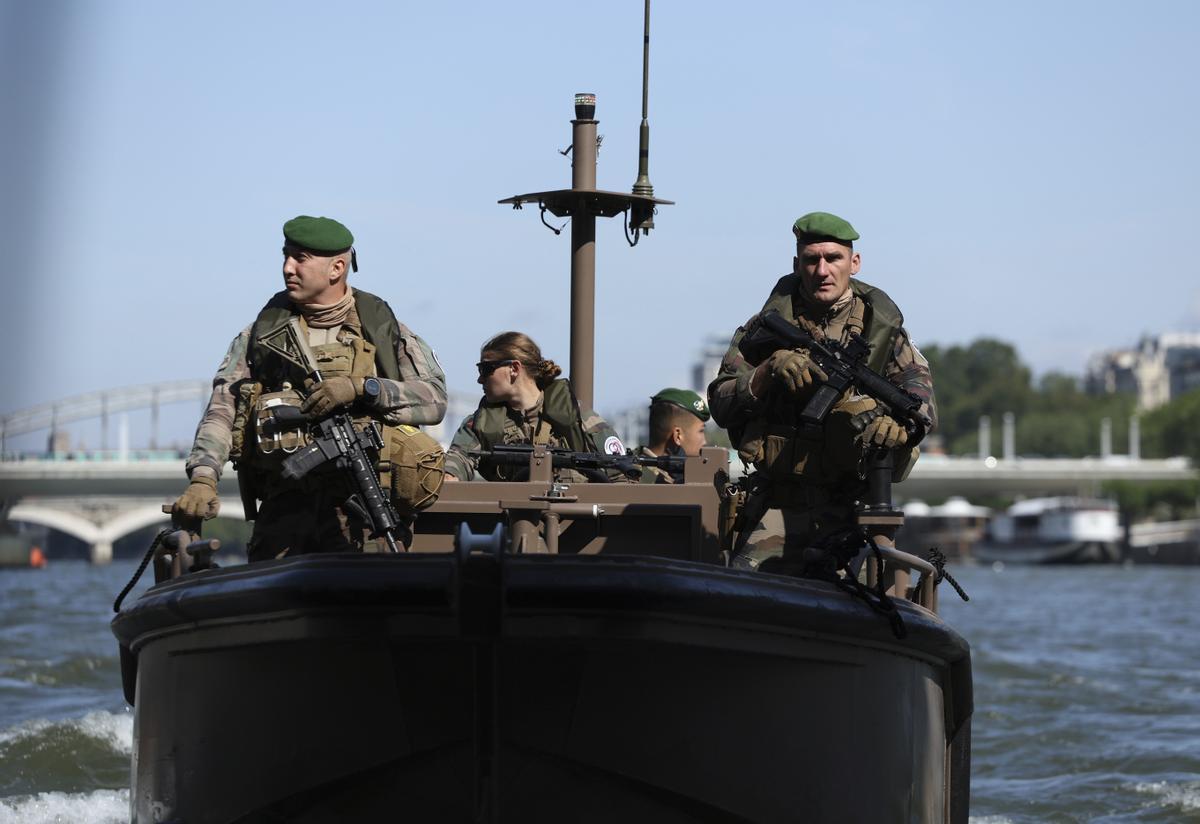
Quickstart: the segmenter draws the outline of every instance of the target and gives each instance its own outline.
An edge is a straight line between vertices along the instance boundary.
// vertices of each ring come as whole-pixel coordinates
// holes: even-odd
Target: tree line
[[[1100,455],[1101,421],[1107,417],[1112,423],[1112,451],[1118,454],[1129,452],[1129,420],[1139,414],[1141,457],[1159,458],[1183,455],[1200,465],[1200,390],[1189,392],[1152,411],[1137,413],[1136,397],[1131,393],[1097,395],[1085,393],[1077,376],[1053,371],[1035,380],[1031,369],[1023,363],[1011,343],[984,337],[964,346],[932,345],[922,349],[932,369],[939,416],[938,432],[947,453],[955,455],[978,454],[979,417],[986,415],[991,419],[993,455],[999,453],[1003,414],[1014,413],[1017,455],[1055,457],[1083,457]]]

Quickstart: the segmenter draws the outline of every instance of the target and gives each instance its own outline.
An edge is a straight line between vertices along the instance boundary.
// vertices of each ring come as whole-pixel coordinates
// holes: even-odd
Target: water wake
[[[96,790],[84,793],[47,792],[31,795],[0,798],[0,824],[120,824],[129,820],[129,790]]]
[[[80,718],[59,720],[35,719],[0,731],[0,761],[5,767],[0,773],[0,797],[22,796],[34,799],[45,793],[77,793],[104,788],[116,788],[128,785],[132,742],[132,714],[93,711]],[[69,817],[63,821],[77,820]]]

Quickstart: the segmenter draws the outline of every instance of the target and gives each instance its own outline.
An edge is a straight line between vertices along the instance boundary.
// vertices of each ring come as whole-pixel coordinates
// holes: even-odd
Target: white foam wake
[[[1161,781],[1159,782],[1144,782],[1136,784],[1134,788],[1137,792],[1155,797],[1157,806],[1176,809],[1187,812],[1195,812],[1200,811],[1200,782],[1173,783]]]
[[[46,792],[30,796],[17,796],[0,799],[0,824],[122,824],[129,821],[130,794],[128,790],[97,790],[87,793]]]
[[[130,712],[114,713],[103,711],[93,711],[78,719],[66,719],[54,721],[43,719],[31,720],[4,730],[0,730],[0,745],[40,735],[47,731],[59,728],[66,729],[73,729],[89,737],[97,739],[105,743],[116,752],[124,754],[132,754],[132,740],[133,718]]]

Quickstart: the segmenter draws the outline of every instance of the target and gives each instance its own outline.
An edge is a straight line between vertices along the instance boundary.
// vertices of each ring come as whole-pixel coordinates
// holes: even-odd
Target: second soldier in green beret
[[[637,450],[637,454],[647,457],[676,456],[697,456],[707,443],[705,425],[711,416],[705,399],[694,391],[667,387],[651,398],[649,417],[649,442]],[[682,483],[682,475],[669,473],[656,467],[643,467],[642,483]]]
[[[798,552],[826,536],[855,525],[855,504],[864,489],[858,469],[864,450],[870,446],[894,449],[900,477],[916,457],[903,426],[877,409],[873,399],[846,393],[817,433],[800,425],[800,413],[826,377],[804,349],[775,351],[759,361],[749,362],[739,347],[743,336],[767,311],[775,311],[820,341],[848,342],[852,334],[859,334],[869,346],[866,366],[923,400],[922,413],[936,423],[932,380],[928,363],[910,340],[899,308],[883,290],[856,279],[862,258],[853,245],[860,235],[846,220],[825,212],[813,212],[800,217],[792,226],[797,246],[792,271],[777,282],[762,310],[737,330],[708,394],[714,420],[727,429],[743,460],[757,469],[770,511],[762,523],[777,525],[755,531],[748,546],[734,558],[734,565],[756,567],[763,559],[793,549]]]

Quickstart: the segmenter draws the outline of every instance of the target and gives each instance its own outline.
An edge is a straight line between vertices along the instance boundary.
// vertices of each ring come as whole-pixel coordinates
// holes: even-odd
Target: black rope
[[[936,547],[931,547],[926,559],[936,568],[935,586],[944,580],[948,581],[964,602],[971,600],[961,586],[945,568],[947,561],[947,556]],[[916,591],[919,591],[928,575],[923,571],[917,583]]]
[[[861,540],[871,549],[876,565],[876,585],[873,591],[859,581],[847,566],[844,576],[838,576],[837,585],[845,591],[862,600],[874,611],[886,617],[890,624],[894,635],[898,640],[907,637],[907,630],[892,598],[887,595],[884,580],[884,559],[876,542],[864,532],[860,532]]]
[[[547,208],[544,204],[539,202],[541,222],[557,236],[561,234],[562,230],[566,226],[565,222],[562,228],[557,228],[552,225],[546,220],[545,215]]]
[[[884,583],[884,559],[876,542],[860,528],[852,528],[829,535],[820,545],[832,558],[834,563],[809,566],[801,573],[801,577],[814,578],[830,581],[848,594],[863,601],[871,609],[887,618],[897,639],[903,639],[908,635],[903,619],[891,597],[887,595]],[[850,567],[850,563],[864,546],[869,547],[877,566],[876,587],[872,589],[859,582],[856,573]]]
[[[173,532],[173,528],[163,528],[156,536],[131,579],[121,591],[113,604],[113,613],[118,612],[124,599],[136,584],[150,562],[156,550],[166,536]]]
[[[624,228],[628,246],[635,247],[640,239],[640,229],[634,229],[632,236],[630,235],[629,222],[629,210],[628,208],[623,211],[624,219]]]

